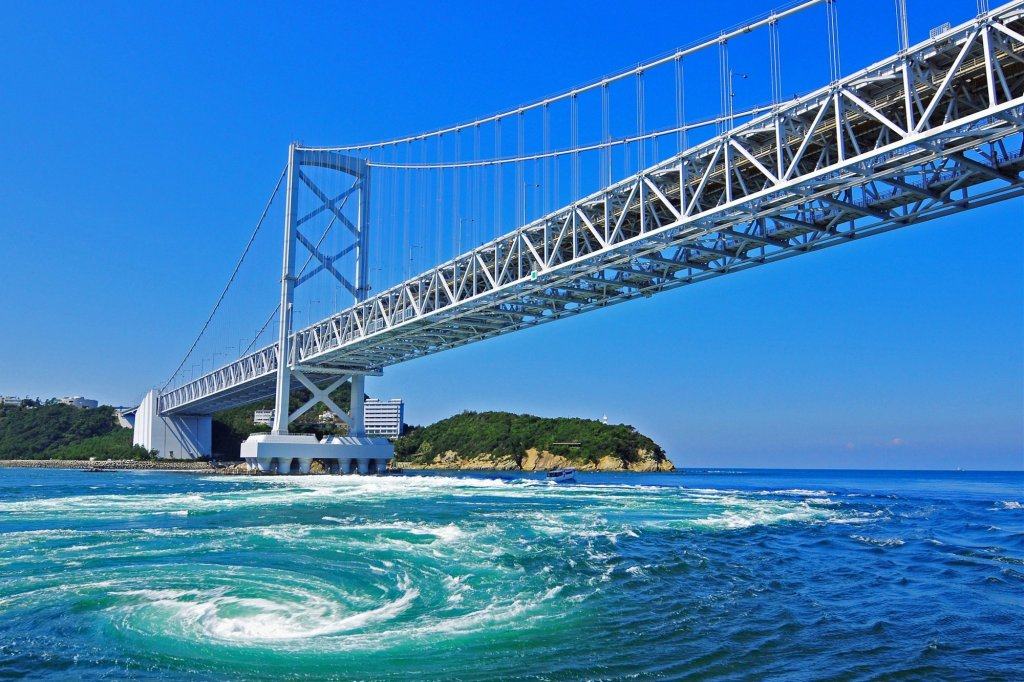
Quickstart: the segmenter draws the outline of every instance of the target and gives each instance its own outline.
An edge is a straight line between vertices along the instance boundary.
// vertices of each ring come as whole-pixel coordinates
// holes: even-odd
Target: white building
[[[255,410],[253,420],[254,424],[263,425],[270,427],[272,427],[275,413],[275,409],[261,409],[259,410]]]
[[[81,396],[71,396],[58,399],[60,403],[80,408],[92,409],[98,407],[98,401],[90,399],[87,399]]]
[[[373,398],[366,398],[364,405],[364,428],[367,436],[383,436],[389,438],[396,438],[403,433],[404,406],[403,400],[399,398],[383,401]]]
[[[6,406],[20,406],[24,400],[16,396],[3,396],[2,399],[2,404]]]

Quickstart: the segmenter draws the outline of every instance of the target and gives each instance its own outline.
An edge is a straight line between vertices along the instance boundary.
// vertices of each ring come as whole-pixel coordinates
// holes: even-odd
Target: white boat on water
[[[575,469],[571,468],[562,468],[548,471],[546,477],[549,482],[560,483],[575,482]]]

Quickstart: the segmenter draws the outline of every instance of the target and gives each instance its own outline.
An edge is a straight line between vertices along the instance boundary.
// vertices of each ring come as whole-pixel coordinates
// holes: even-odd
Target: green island
[[[410,426],[395,442],[396,465],[403,468],[539,471],[571,466],[583,470],[639,471],[672,471],[674,467],[661,446],[631,426],[577,418],[549,418],[503,412],[464,412],[425,427]],[[132,431],[119,425],[114,407],[105,406],[86,410],[64,404],[33,404],[0,407],[0,460],[155,460],[157,453],[132,445]],[[253,424],[253,410],[272,407],[272,400],[215,413],[212,426],[212,448],[218,461],[238,460],[240,444],[249,434],[270,431],[266,426]],[[346,433],[346,425],[325,418],[326,407],[321,406],[304,414],[289,427],[294,431],[324,435]],[[344,409],[348,409],[350,397],[347,383],[331,396]],[[297,391],[292,397],[293,410],[309,397]]]
[[[575,418],[548,418],[504,412],[464,412],[426,427],[411,427],[395,444],[396,463],[403,468],[522,470],[528,471],[547,470],[569,466],[584,470],[623,471],[670,471],[675,469],[662,447],[629,425],[613,425],[594,420]]]

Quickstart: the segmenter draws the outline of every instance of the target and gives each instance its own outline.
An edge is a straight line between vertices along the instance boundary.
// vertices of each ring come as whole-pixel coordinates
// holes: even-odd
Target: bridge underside
[[[216,412],[273,398],[275,394],[276,364],[275,356],[272,362],[267,363],[270,369],[251,378],[233,383],[223,390],[210,392],[176,409],[162,409],[162,414],[175,414],[208,415]],[[315,367],[307,367],[306,376],[320,386],[336,378],[339,370],[337,365],[318,372]],[[303,384],[298,380],[293,378],[291,385],[292,391],[303,389]],[[276,347],[269,347],[269,354],[276,353]]]
[[[290,363],[322,378],[350,369],[373,370],[509,332],[937,218],[1024,194],[1024,24],[1020,2],[957,28],[727,133],[294,334]],[[160,397],[165,413],[198,413],[246,403],[272,396],[278,349],[272,345]]]

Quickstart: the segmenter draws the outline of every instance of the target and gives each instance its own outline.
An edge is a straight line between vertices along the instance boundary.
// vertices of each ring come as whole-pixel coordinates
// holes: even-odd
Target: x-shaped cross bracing
[[[293,412],[289,413],[288,422],[290,423],[319,403],[323,403],[331,413],[346,423],[351,429],[353,421],[348,414],[330,398],[330,394],[346,382],[350,380],[351,376],[346,374],[340,376],[323,388],[319,387],[300,370],[294,368],[291,373],[313,394],[309,400]]]
[[[297,172],[298,177],[316,198],[320,201],[320,205],[296,221],[295,232],[296,240],[303,245],[318,262],[314,268],[297,279],[296,286],[306,282],[321,272],[327,271],[353,296],[357,296],[357,290],[350,280],[335,267],[336,262],[355,250],[359,241],[363,237],[356,225],[344,215],[343,211],[350,197],[355,193],[365,188],[365,177],[356,176],[351,186],[333,199],[322,191],[311,178],[298,167]],[[320,250],[320,246],[331,229],[337,222],[341,222],[357,240],[341,250],[331,257]],[[330,211],[333,216],[317,242],[313,242],[301,231],[300,226],[325,211]]]

